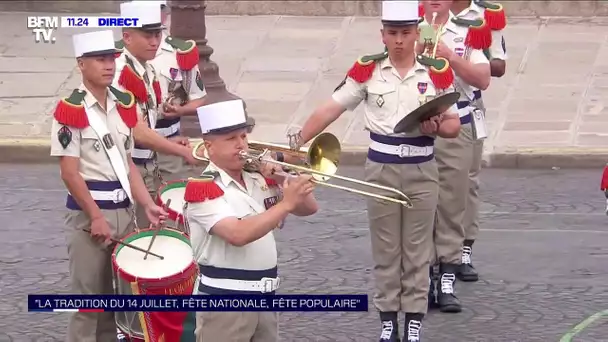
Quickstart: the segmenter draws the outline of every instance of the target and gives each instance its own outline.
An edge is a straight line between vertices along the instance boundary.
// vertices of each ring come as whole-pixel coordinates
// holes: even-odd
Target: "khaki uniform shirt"
[[[451,49],[460,56],[468,60],[473,64],[488,64],[489,68],[489,62],[482,50],[478,50],[466,48],[464,42],[468,32],[468,28],[459,26],[455,24],[451,21],[454,17],[451,12],[449,18],[446,24],[442,27],[441,40]],[[456,89],[461,95],[459,101],[470,101],[474,99],[474,92],[477,88],[467,84],[455,73],[454,85]],[[426,20],[419,25],[430,25]],[[462,117],[462,112],[458,114]]]
[[[53,118],[51,132],[51,156],[60,156],[76,157],[80,158],[79,172],[85,181],[117,181],[118,179],[107,155],[100,139],[91,126],[82,129],[78,129],[62,125]],[[78,88],[87,92],[83,104],[87,109],[95,112],[104,120],[125,164],[125,169],[129,170],[128,158],[133,149],[133,140],[131,129],[125,124],[117,110],[116,98],[108,89],[105,112],[92,94],[82,85]],[[61,145],[59,138],[59,131],[65,126],[71,133],[71,140],[65,148]]]
[[[198,66],[195,66],[192,70],[186,71],[180,70],[177,62],[175,49],[165,41],[167,35],[163,35],[163,39],[159,48],[155,59],[150,62],[158,73],[160,75],[159,80],[162,93],[162,98],[163,102],[170,96],[173,90],[182,86],[188,96],[188,101],[202,98],[206,95],[206,91],[198,87],[195,80],[200,73]]]
[[[489,53],[492,59],[499,59],[505,61],[507,60],[507,56],[506,49],[503,32],[502,30],[492,30],[492,43],[489,49]],[[485,9],[476,4],[473,0],[470,6],[462,11],[456,15],[457,18],[470,19],[477,19],[484,18],[484,13]]]
[[[363,83],[359,83],[348,77],[343,86],[332,95],[334,100],[349,110],[353,110],[364,100],[365,106],[364,124],[367,130],[377,134],[393,136],[407,136],[414,137],[422,135],[418,128],[412,132],[395,134],[392,131],[399,121],[412,111],[421,106],[421,97],[427,96],[432,97],[438,94],[430,78],[427,67],[417,62],[411,70],[402,78],[391,62],[389,57],[376,63],[376,68],[371,78]],[[455,105],[451,111],[457,112]]]
[[[224,195],[216,199],[197,203],[188,203],[185,213],[190,230],[191,240],[195,258],[199,264],[225,268],[247,270],[266,270],[277,266],[277,252],[274,234],[270,232],[261,238],[242,247],[238,247],[230,244],[218,236],[209,233],[216,223],[228,217],[243,218],[262,213],[278,200],[278,194],[275,188],[267,186],[264,177],[258,173],[243,172],[246,189],[231,178],[227,173],[210,163],[205,171],[216,171],[220,173],[215,182],[224,190]]]

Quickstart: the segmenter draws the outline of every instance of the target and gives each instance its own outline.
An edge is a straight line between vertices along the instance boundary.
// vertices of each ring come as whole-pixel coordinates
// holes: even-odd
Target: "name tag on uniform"
[[[472,122],[471,120],[472,125],[473,135],[474,140],[481,140],[486,139],[488,135],[485,120],[485,116],[482,110],[476,109],[471,113],[472,117]]]
[[[266,210],[268,210],[279,202],[279,196],[273,196],[264,199],[264,203]],[[283,219],[276,228],[278,229],[282,229],[284,226],[285,222]]]
[[[279,199],[278,196],[273,196],[264,199],[264,203],[266,210],[270,209],[273,206],[277,204]]]

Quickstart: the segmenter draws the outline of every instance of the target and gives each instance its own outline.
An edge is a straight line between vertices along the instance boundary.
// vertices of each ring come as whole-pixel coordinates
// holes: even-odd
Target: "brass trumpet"
[[[240,156],[245,160],[248,165],[259,165],[266,162],[282,166],[283,168],[293,172],[300,172],[309,174],[313,177],[312,181],[316,184],[347,191],[353,193],[401,204],[408,208],[412,208],[412,202],[404,193],[396,189],[359,180],[342,176],[336,174],[341,149],[339,140],[333,134],[325,132],[313,139],[309,147],[294,151],[289,146],[249,140],[249,151],[241,151]],[[334,178],[394,193],[401,198],[395,198],[343,186],[326,183],[330,178]],[[305,161],[309,167],[305,167],[279,161],[269,158],[269,154],[274,151],[283,153]],[[208,161],[208,159],[199,155],[198,151],[203,145],[203,141],[199,139],[191,139],[190,142],[195,145],[192,154],[193,158],[203,161]]]

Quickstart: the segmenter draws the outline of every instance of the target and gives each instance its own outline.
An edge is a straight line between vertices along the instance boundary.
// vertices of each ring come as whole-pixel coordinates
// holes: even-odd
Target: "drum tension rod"
[[[150,251],[152,246],[154,242],[156,237],[157,237],[158,233],[162,228],[162,224],[160,223],[156,225],[156,228],[153,235],[149,245],[146,251],[145,250],[144,260],[146,260],[148,255],[148,254],[152,254]],[[166,205],[166,207],[168,210],[171,203],[171,199],[168,199]]]
[[[143,253],[149,253],[149,254],[159,258],[159,259],[164,260],[164,257],[160,255],[150,252],[145,252],[147,251],[141,248],[122,241],[112,238],[109,239],[114,243],[116,243],[133,249],[139,251]],[[86,228],[82,230],[86,232],[91,234],[91,230]]]

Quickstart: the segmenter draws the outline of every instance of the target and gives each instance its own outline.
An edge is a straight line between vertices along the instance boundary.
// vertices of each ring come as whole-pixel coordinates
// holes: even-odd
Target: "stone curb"
[[[489,168],[529,169],[554,168],[574,169],[579,168],[602,168],[608,163],[608,148],[513,148],[498,150],[484,155],[483,166]],[[0,139],[0,163],[12,163],[41,164],[56,163],[57,159],[49,155],[50,147],[47,141],[40,139]],[[341,154],[340,165],[347,166],[362,166],[366,161],[367,148],[357,147],[345,147]]]

